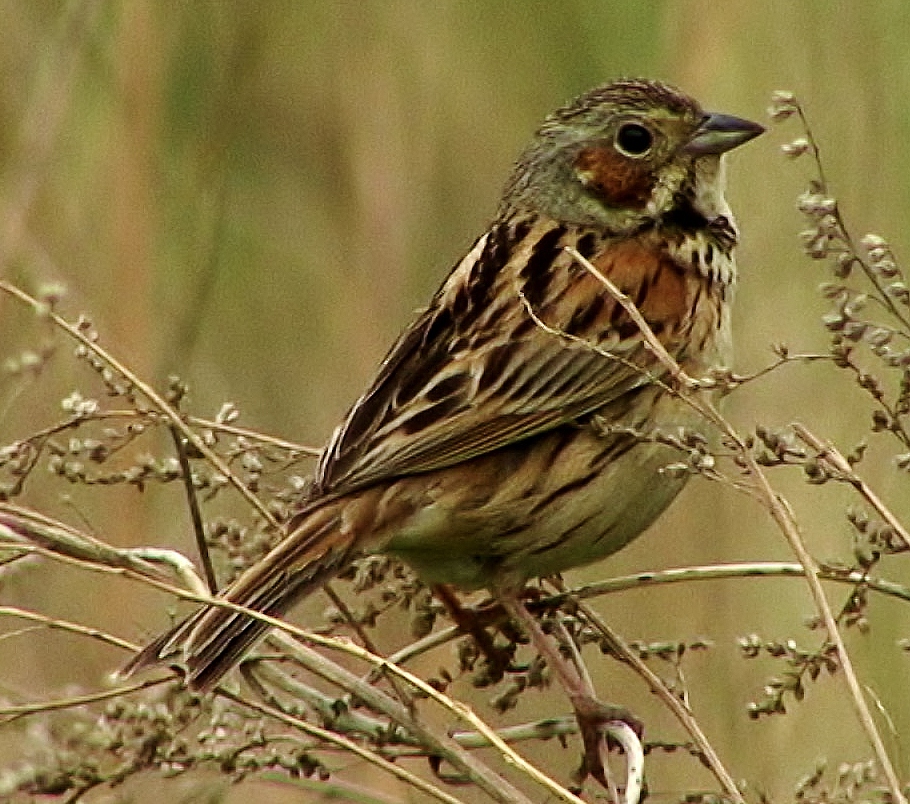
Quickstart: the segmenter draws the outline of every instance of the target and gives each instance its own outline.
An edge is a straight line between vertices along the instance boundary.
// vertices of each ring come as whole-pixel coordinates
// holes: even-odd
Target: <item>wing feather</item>
[[[327,448],[317,474],[316,487],[322,493],[340,493],[406,474],[426,472],[453,465],[575,421],[652,381],[663,372],[644,345],[640,332],[607,291],[564,252],[564,245],[584,243],[590,259],[633,299],[649,299],[640,307],[671,353],[682,340],[690,294],[684,270],[647,241],[612,242],[606,237],[582,237],[579,232],[552,222],[520,222],[494,226],[453,271],[430,305],[392,347],[371,387],[357,402]]]

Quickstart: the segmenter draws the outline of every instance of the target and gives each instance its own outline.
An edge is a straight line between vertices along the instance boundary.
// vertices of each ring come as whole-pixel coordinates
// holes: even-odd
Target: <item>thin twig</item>
[[[910,549],[910,534],[893,513],[875,493],[872,489],[855,471],[847,460],[831,442],[822,440],[811,432],[807,427],[798,422],[791,425],[797,436],[817,451],[818,455],[835,470],[836,478],[853,486],[857,491],[875,510],[884,521],[892,528],[894,533],[901,541],[904,549]]]
[[[4,726],[22,717],[40,713],[72,708],[120,697],[167,683],[171,679],[164,679],[158,678],[121,686],[108,690],[101,691],[79,696],[74,696],[54,701],[44,701],[28,704],[0,706],[0,717]]]
[[[839,205],[836,204],[832,214],[836,222],[839,234],[847,246],[850,253],[878,294],[877,300],[900,322],[905,331],[910,330],[910,321],[890,296],[883,286],[880,278],[858,251],[845,221]],[[829,187],[821,157],[821,149],[800,103],[795,102],[795,108],[808,141],[818,178],[818,189],[824,195],[829,195]]]
[[[565,247],[566,252],[578,262],[599,281],[603,284],[615,301],[621,305],[639,329],[645,338],[645,345],[668,371],[673,378],[683,387],[690,389],[704,387],[704,383],[689,377],[670,355],[660,341],[651,330],[644,317],[630,298],[624,293],[607,277],[573,247]]]
[[[30,552],[92,571],[139,581],[181,599],[199,604],[221,606],[259,620],[306,643],[322,646],[351,655],[389,673],[393,673],[414,686],[458,717],[464,719],[491,741],[491,745],[499,749],[507,763],[525,773],[528,767],[548,782],[554,790],[563,790],[559,785],[530,766],[505,744],[486,723],[467,708],[449,699],[419,679],[349,641],[320,636],[295,627],[284,621],[231,603],[221,598],[215,598],[183,589],[160,579],[157,573],[138,572],[120,564],[108,565],[82,557],[77,557],[38,545],[24,545]],[[423,727],[399,704],[349,673],[354,683],[343,687],[372,705],[376,704],[380,695],[385,701],[380,710],[391,716],[401,725],[438,744],[450,750],[441,752],[451,764],[496,800],[508,804],[530,804],[529,800],[503,778],[472,757],[448,738],[439,738]],[[341,667],[322,658],[322,667],[345,673]],[[567,801],[578,802],[567,790]]]
[[[378,655],[380,651],[371,638],[369,634],[356,619],[346,604],[336,592],[330,583],[322,585],[322,590],[336,607],[347,624],[359,638],[364,647],[371,652]],[[387,677],[397,697],[402,704],[408,707],[413,706],[413,699],[394,677]]]
[[[671,568],[658,571],[649,571],[607,579],[569,589],[565,592],[549,595],[528,603],[530,611],[556,608],[571,598],[583,600],[643,587],[690,582],[760,577],[805,578],[805,569],[801,564],[790,562],[742,562],[738,563]],[[824,580],[853,585],[861,583],[871,590],[910,603],[910,587],[853,570],[847,570],[834,567],[821,567],[818,572]],[[405,664],[415,658],[443,645],[460,636],[462,632],[456,624],[441,629],[407,645],[388,657],[394,664]]]
[[[48,317],[55,325],[107,364],[134,387],[153,404],[200,454],[225,477],[268,525],[277,531],[282,527],[267,507],[230,469],[226,462],[187,424],[179,413],[152,387],[101,346],[91,337],[30,295],[14,285],[4,280],[0,280],[0,290],[33,308],[37,312]]]
[[[185,421],[189,424],[209,430],[240,437],[305,457],[318,458],[322,453],[322,448],[304,445],[254,430],[193,415],[185,415]],[[169,418],[155,411],[140,411],[133,409],[113,409],[75,415],[67,419],[34,432],[21,442],[39,441],[66,431],[77,428],[87,423],[124,419],[150,419],[154,422],[162,418]]]
[[[321,456],[323,449],[319,447],[314,447],[300,444],[254,430],[227,423],[217,422],[200,417],[189,415],[186,420],[191,424],[216,431],[238,436],[270,446],[303,456],[317,458]]]
[[[99,629],[64,620],[13,606],[0,606],[0,617],[14,617],[39,623],[48,628],[72,633],[98,640],[107,644],[129,651],[138,651],[138,646]]]
[[[176,428],[172,426],[169,429],[173,438],[181,469],[183,483],[197,547],[197,552],[202,565],[205,579],[210,593],[214,595],[218,592],[217,578],[209,549],[205,539],[205,532],[203,519],[198,500],[193,484],[192,471],[185,444]]]
[[[808,353],[788,354],[778,354],[778,359],[760,369],[748,374],[730,374],[727,380],[732,389],[758,380],[777,371],[784,366],[794,363],[833,362],[834,358],[830,354]]]
[[[452,796],[438,787],[374,752],[343,736],[293,716],[279,709],[255,702],[226,691],[220,691],[221,695],[238,705],[286,724],[322,741],[336,746],[372,764],[416,789],[445,804],[465,804],[462,800]]]
[[[184,584],[198,593],[206,591],[191,562],[178,552],[159,548],[116,548],[92,536],[30,509],[0,501],[0,546],[5,542],[18,551],[36,552],[39,548],[43,554],[62,559],[69,558],[86,567],[129,569],[143,576],[167,580],[173,574]],[[161,570],[160,565],[170,567],[170,576]]]
[[[646,586],[737,578],[776,577],[805,579],[806,571],[802,564],[790,562],[739,562],[737,563],[693,566],[638,573],[595,582],[571,589],[563,594],[549,596],[529,604],[530,608],[558,606],[569,597],[576,599],[587,599],[603,595]],[[878,593],[910,602],[910,587],[868,575],[860,571],[823,566],[818,569],[821,579],[855,586],[860,583]]]
[[[707,738],[689,707],[670,690],[666,684],[588,604],[578,601],[578,608],[595,628],[608,640],[618,656],[636,671],[649,685],[651,689],[664,703],[690,735],[705,763],[723,787],[727,796],[737,804],[745,804],[745,800],[736,783]],[[631,763],[628,768],[631,774]]]

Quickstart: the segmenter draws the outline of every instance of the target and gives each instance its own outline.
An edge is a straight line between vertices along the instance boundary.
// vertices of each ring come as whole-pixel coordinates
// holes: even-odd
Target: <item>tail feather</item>
[[[336,501],[308,512],[276,547],[262,559],[245,571],[215,598],[274,617],[280,617],[298,600],[320,587],[345,567],[354,556],[357,545],[356,535],[342,528],[342,505]],[[230,608],[213,603],[197,611],[142,649],[121,669],[121,675],[126,676],[148,667],[166,664],[176,666],[184,672],[187,685],[193,689],[203,691],[213,688],[271,628],[268,624]]]

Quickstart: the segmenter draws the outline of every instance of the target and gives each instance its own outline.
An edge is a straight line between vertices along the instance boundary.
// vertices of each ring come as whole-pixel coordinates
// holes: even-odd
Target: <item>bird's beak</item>
[[[757,123],[733,116],[713,113],[704,118],[692,137],[682,148],[682,152],[693,156],[720,155],[747,142],[764,132],[764,127]]]

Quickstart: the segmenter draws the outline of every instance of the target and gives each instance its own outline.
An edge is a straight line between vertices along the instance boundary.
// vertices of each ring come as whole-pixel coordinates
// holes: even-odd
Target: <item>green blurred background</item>
[[[243,410],[242,424],[306,443],[321,444],[369,378],[390,342],[488,222],[513,159],[544,115],[583,90],[621,75],[658,77],[680,85],[711,108],[763,121],[771,91],[791,88],[804,102],[822,146],[829,177],[855,232],[880,231],[906,254],[910,175],[906,144],[910,130],[910,4],[903,0],[867,2],[702,0],[667,2],[418,2],[5,2],[0,60],[0,274],[30,288],[50,279],[67,285],[66,314],[89,313],[110,349],[159,387],[172,372],[190,382],[192,411],[211,416],[226,399]],[[821,757],[851,761],[868,755],[839,679],[816,686],[791,716],[754,723],[744,713],[775,666],[741,661],[734,638],[748,632],[818,644],[801,623],[813,610],[799,581],[748,580],[636,592],[598,602],[610,622],[630,639],[711,637],[717,648],[686,663],[695,712],[735,775],[778,799]],[[818,285],[826,273],[800,254],[795,199],[810,175],[809,166],[784,160],[778,146],[798,133],[791,127],[773,131],[732,156],[730,198],[743,232],[737,320],[738,370],[755,370],[770,360],[770,344],[785,341],[797,352],[824,348]],[[789,559],[783,539],[757,504],[727,489],[698,480],[652,532],[608,563],[572,574],[573,582],[646,569],[730,560]],[[785,369],[736,395],[728,410],[741,428],[801,419],[848,450],[863,434],[869,417],[863,396],[827,367]],[[0,589],[4,601],[92,623],[136,640],[165,623],[165,598],[58,570],[41,569],[14,577]],[[94,688],[123,655],[64,636],[17,636],[0,642],[0,685],[19,701],[58,696],[78,685]],[[150,497],[114,492],[70,505],[59,488],[28,498],[121,545],[158,544],[191,550],[179,489]],[[864,680],[904,736],[910,728],[906,659],[893,643],[910,632],[910,611],[876,599],[871,636],[849,640]],[[89,374],[62,352],[37,383],[0,377],[0,444],[59,419],[59,399]],[[842,490],[806,487],[794,471],[773,477],[791,499],[817,557],[851,560]],[[679,737],[638,680],[613,670],[596,682],[606,697],[660,723],[648,736]],[[650,773],[653,797],[662,801],[675,790],[711,784],[690,760],[659,757]],[[0,296],[0,359],[35,343],[40,331],[13,301]],[[906,479],[883,457],[863,470],[900,514],[910,513]],[[907,740],[891,736],[901,773],[908,773]],[[258,800],[290,800],[287,793],[262,785]],[[17,737],[6,730],[0,751],[14,757]],[[567,709],[555,692],[547,712]],[[381,780],[390,795],[404,795],[390,780]]]

